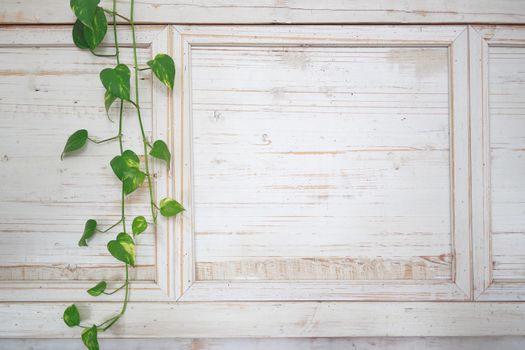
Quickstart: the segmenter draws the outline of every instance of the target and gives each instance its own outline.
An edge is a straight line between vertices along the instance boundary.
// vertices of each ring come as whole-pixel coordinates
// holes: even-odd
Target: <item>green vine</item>
[[[81,323],[81,317],[75,303],[65,309],[63,319],[67,326],[83,328],[81,337],[84,344],[89,350],[99,350],[98,333],[108,330],[125,314],[129,300],[130,283],[128,270],[135,265],[135,238],[147,229],[148,223],[144,216],[136,216],[131,223],[131,235],[127,231],[125,201],[126,197],[134,192],[147,182],[152,220],[155,225],[159,211],[165,217],[175,216],[184,210],[181,204],[170,198],[163,198],[157,206],[154,196],[149,163],[149,156],[165,161],[168,168],[170,168],[171,154],[165,142],[157,139],[151,146],[144,129],[139,99],[139,71],[150,70],[169,90],[174,88],[175,67],[173,59],[165,54],[157,54],[153,60],[147,62],[148,68],[140,68],[137,57],[136,30],[134,20],[134,0],[130,0],[130,14],[129,18],[118,13],[116,0],[113,0],[112,9],[106,9],[99,6],[100,0],[70,0],[70,5],[77,19],[72,30],[73,41],[76,47],[90,51],[93,55],[101,57],[115,57],[116,67],[103,69],[100,73],[100,80],[105,89],[104,104],[107,116],[111,120],[109,111],[114,102],[119,101],[119,118],[117,135],[112,137],[100,140],[89,135],[88,129],[81,129],[75,132],[68,138],[61,156],[62,159],[85,147],[88,141],[97,144],[118,140],[119,152],[109,163],[121,186],[121,201],[120,220],[104,230],[100,229],[95,219],[86,220],[83,233],[78,243],[79,246],[87,246],[90,239],[97,233],[105,233],[121,226],[120,233],[107,244],[108,251],[116,259],[124,263],[125,277],[123,284],[111,291],[107,290],[107,283],[103,280],[87,291],[91,296],[111,295],[124,290],[124,295],[120,312],[99,324],[88,326]],[[133,105],[136,111],[144,153],[144,165],[142,168],[139,156],[131,150],[123,150],[123,116],[125,102]],[[128,65],[121,62],[116,21],[117,17],[129,23],[132,35],[133,64],[135,96],[131,99],[131,71]],[[108,29],[107,15],[111,16],[114,39],[115,53],[107,55],[96,52]]]

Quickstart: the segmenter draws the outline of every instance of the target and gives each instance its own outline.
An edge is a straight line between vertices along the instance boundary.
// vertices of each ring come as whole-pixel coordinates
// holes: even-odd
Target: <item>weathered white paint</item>
[[[144,235],[139,256],[145,261],[136,272],[129,315],[107,337],[241,337],[515,335],[525,334],[525,311],[522,303],[452,302],[466,300],[520,300],[524,293],[521,235],[521,176],[516,176],[523,139],[520,119],[508,113],[522,115],[521,81],[517,81],[525,59],[523,29],[514,27],[409,26],[143,26],[139,33],[141,63],[160,51],[174,54],[179,71],[173,95],[144,73],[143,100],[151,136],[168,140],[174,156],[174,171],[167,173],[157,166],[156,195],[160,198],[168,194],[182,201],[188,210],[174,222],[161,220],[157,231]],[[103,239],[85,251],[75,246],[85,218],[96,216],[103,224],[116,220],[118,193],[109,191],[116,184],[106,163],[114,152],[109,145],[90,148],[79,157],[57,162],[66,136],[87,121],[90,131],[98,137],[111,136],[101,103],[102,91],[97,76],[99,69],[114,63],[72,48],[69,27],[5,27],[0,32],[1,63],[0,142],[2,196],[0,215],[0,315],[0,337],[71,337],[79,334],[64,327],[60,318],[64,306],[74,300],[95,321],[117,310],[116,302],[88,304],[85,290],[103,275],[113,282],[120,280],[119,267],[106,255]],[[130,201],[130,213],[147,214],[143,192]],[[138,137],[129,139],[129,146],[140,150]],[[129,44],[129,31],[123,30],[121,41]],[[129,133],[136,132],[131,109]],[[79,77],[90,87],[86,90],[77,83]]]
[[[419,337],[415,338],[407,337],[367,338],[300,338],[266,339],[262,338],[252,339],[100,339],[101,348],[107,350],[116,350],[120,349],[135,350],[153,349],[160,350],[257,350],[261,349],[284,350],[373,350],[485,350],[503,349],[508,350],[521,350],[525,341],[525,337],[512,336],[514,337]],[[58,348],[62,350],[81,349],[80,340],[76,339],[0,339],[0,349],[54,350]]]
[[[148,0],[136,2],[136,20],[142,23],[215,24],[251,24],[262,23],[266,24],[285,23],[296,24],[315,23],[319,24],[334,23],[510,23],[525,23],[525,6],[521,0],[462,0],[432,1],[408,0],[326,0],[322,1],[310,0]],[[73,23],[74,18],[66,2],[59,0],[33,1],[3,0],[0,12],[0,23],[53,23]],[[118,1],[119,12],[125,15],[129,14],[129,1]],[[112,9],[111,0],[103,0],[102,6]]]
[[[4,28],[0,37],[0,50],[2,59],[0,95],[1,145],[0,179],[5,185],[0,188],[0,295],[1,300],[41,300],[90,299],[85,290],[102,279],[117,282],[123,278],[123,266],[107,254],[106,242],[115,233],[99,234],[90,243],[90,248],[79,248],[77,243],[85,221],[90,218],[96,218],[103,229],[119,219],[120,206],[118,182],[110,170],[109,162],[119,148],[115,143],[100,145],[90,144],[75,157],[68,157],[61,161],[59,157],[67,137],[77,129],[86,128],[93,138],[104,139],[117,134],[117,126],[106,117],[102,101],[104,90],[99,81],[99,71],[105,67],[114,65],[114,59],[95,57],[75,48],[70,41],[70,28],[65,26],[36,30],[32,28]],[[163,222],[139,238],[137,268],[132,270],[131,275],[137,286],[137,298],[142,294],[148,300],[168,296],[174,288],[169,288],[169,265],[173,252],[166,249],[170,239],[167,225]],[[148,73],[141,76],[142,107],[146,128],[152,139],[167,139],[169,99],[165,88]],[[168,28],[159,26],[142,28],[138,37],[139,59],[142,65],[157,53],[168,51]],[[126,147],[141,153],[142,145],[134,109],[127,105],[124,131]],[[135,215],[148,215],[149,209],[146,189],[127,197],[128,220]],[[166,196],[169,190],[167,183],[169,175],[154,163],[158,198]],[[131,40],[129,28],[121,31],[121,44],[130,46]],[[122,49],[122,62],[132,62],[132,50]],[[100,52],[109,53],[114,49],[107,47]],[[115,120],[115,105],[111,112]],[[106,41],[112,43],[111,34]]]
[[[525,284],[523,280],[525,273],[525,258],[523,220],[525,184],[522,176],[525,171],[523,155],[525,131],[523,120],[525,113],[522,88],[525,63],[525,32],[523,28],[513,27],[471,27],[470,32],[471,39],[472,135],[473,175],[473,235],[474,239],[475,295],[479,300],[521,300],[525,295]]]
[[[234,27],[177,27],[175,51],[184,63],[180,84],[185,93],[179,96],[181,122],[174,123],[183,142],[174,144],[178,171],[176,187],[187,210],[182,216],[183,250],[187,252],[180,268],[185,274],[182,300],[464,300],[470,298],[468,187],[468,44],[466,27],[259,27],[240,26]]]

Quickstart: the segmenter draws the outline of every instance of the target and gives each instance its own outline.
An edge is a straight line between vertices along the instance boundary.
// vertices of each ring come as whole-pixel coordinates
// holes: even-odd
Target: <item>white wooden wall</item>
[[[525,92],[525,27],[516,26],[525,18],[525,2],[511,1],[452,2],[448,7],[410,2],[330,2],[290,1],[239,5],[236,1],[220,1],[212,6],[204,0],[197,2],[140,2],[139,35],[139,60],[142,65],[159,52],[167,52],[176,59],[177,73],[175,91],[169,93],[147,72],[141,73],[141,95],[148,136],[167,140],[174,158],[171,172],[154,163],[156,197],[175,196],[188,210],[174,221],[161,220],[158,226],[140,237],[129,315],[104,337],[182,337],[172,342],[143,339],[133,345],[187,349],[264,348],[444,348],[523,347],[523,337],[477,338],[406,338],[214,340],[226,337],[524,336],[525,330],[525,216]],[[0,338],[25,338],[29,340],[0,340],[0,348],[50,348],[55,344],[76,349],[77,343],[30,340],[34,338],[70,338],[76,336],[60,319],[64,306],[74,301],[96,321],[117,307],[119,296],[108,297],[106,303],[97,303],[84,291],[102,278],[116,285],[122,278],[122,266],[107,255],[105,246],[112,233],[97,236],[86,250],[76,246],[85,219],[96,218],[102,226],[118,221],[118,185],[107,164],[117,149],[116,144],[92,145],[75,157],[58,159],[66,137],[83,126],[100,139],[116,134],[115,127],[105,116],[98,72],[113,63],[112,58],[97,58],[72,47],[69,8],[59,1],[21,3],[5,1],[0,14],[0,32]],[[128,108],[124,133],[127,147],[141,152],[133,109]],[[129,196],[129,215],[147,215],[145,190]],[[130,30],[122,27],[120,42],[130,44]],[[131,63],[130,49],[122,50],[124,63]],[[109,32],[103,51],[112,52]],[[294,25],[243,25],[277,22]]]

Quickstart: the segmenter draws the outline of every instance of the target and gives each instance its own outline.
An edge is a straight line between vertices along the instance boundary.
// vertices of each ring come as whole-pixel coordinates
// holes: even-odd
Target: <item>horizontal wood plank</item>
[[[136,20],[142,23],[209,24],[263,24],[288,23],[293,24],[316,23],[443,23],[511,23],[516,24],[525,22],[525,8],[521,1],[508,0],[448,1],[359,0],[355,1],[335,0],[321,2],[313,0],[251,0],[247,1],[237,0],[183,0],[179,1],[165,0],[148,0],[136,2]],[[49,0],[42,2],[11,0],[4,0],[0,12],[0,23],[7,24],[36,23],[73,23],[74,19],[67,2],[60,0]],[[118,11],[125,15],[129,14],[129,3],[125,1],[118,1]],[[111,1],[106,0],[101,3],[106,8],[111,9]]]
[[[330,337],[353,336],[473,336],[520,335],[525,333],[525,303],[470,303],[404,302],[388,303],[374,302],[370,303],[326,302],[263,302],[253,303],[245,302],[215,303],[199,302],[195,303],[131,303],[124,318],[108,331],[100,334],[101,338],[128,337],[220,337]],[[79,330],[65,327],[60,317],[67,303],[19,303],[15,304],[0,304],[0,314],[12,322],[5,322],[0,329],[0,338],[11,337],[36,338],[65,338],[78,337]],[[89,308],[89,319],[96,323],[119,308],[119,303],[99,303],[95,305],[79,304],[80,312],[85,314]]]

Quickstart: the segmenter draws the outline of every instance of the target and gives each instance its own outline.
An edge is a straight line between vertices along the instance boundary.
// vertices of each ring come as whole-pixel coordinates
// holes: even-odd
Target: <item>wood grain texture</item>
[[[100,338],[215,337],[221,338],[236,337],[306,337],[401,336],[477,336],[522,335],[525,331],[525,305],[521,303],[483,303],[461,302],[452,303],[420,302],[396,302],[392,303],[370,302],[353,303],[349,302],[265,302],[253,303],[247,302],[145,303],[135,302],[130,304],[125,317],[107,332],[100,334]],[[78,338],[78,330],[65,328],[60,318],[66,303],[20,303],[10,304],[0,303],[0,314],[7,320],[0,329],[0,338],[11,337],[34,338]],[[93,305],[83,303],[78,305],[81,312],[90,309],[89,319],[95,322],[120,307],[118,303],[100,303]]]
[[[163,339],[100,339],[101,348],[108,350],[116,350],[124,348],[131,350],[140,350],[152,348],[159,350],[258,350],[263,348],[275,350],[345,350],[349,349],[368,350],[419,350],[423,349],[430,350],[492,350],[498,348],[509,350],[522,350],[525,343],[525,336],[505,336],[501,337],[404,337],[370,338],[359,337],[353,338],[294,338],[272,339],[263,338],[249,339],[217,339],[203,338]],[[0,339],[0,349],[54,350],[58,348],[65,350],[78,350],[81,346],[78,339]]]
[[[525,194],[525,183],[522,176],[525,171],[523,155],[525,137],[523,119],[525,112],[522,89],[525,64],[525,32],[519,27],[477,27],[471,29],[471,52],[474,82],[471,101],[473,101],[473,167],[475,171],[473,178],[473,194],[476,198],[473,217],[474,229],[476,296],[483,300],[521,300],[525,295],[525,251],[523,247],[525,232],[523,231],[525,204],[522,198]]]
[[[406,300],[411,297],[420,300],[470,298],[468,198],[467,94],[463,91],[467,84],[467,35],[465,27],[442,28],[382,27],[270,27],[239,26],[235,27],[176,27],[183,69],[180,85],[185,93],[181,96],[180,129],[175,131],[184,141],[177,150],[180,174],[175,184],[188,211],[182,215],[184,242],[181,248],[189,258],[181,262],[181,272],[190,266],[181,300],[286,300],[296,298],[307,300],[358,300],[368,293],[367,300]],[[261,282],[256,294],[249,291],[254,285],[242,282]],[[380,288],[388,284],[398,293],[392,294]],[[334,281],[328,288],[324,281]],[[422,282],[435,280],[443,284]]]
[[[341,23],[345,24],[360,23],[502,23],[523,24],[525,20],[525,7],[522,1],[508,0],[487,0],[469,1],[453,0],[447,1],[389,0],[356,0],[352,1],[338,0],[320,1],[310,0],[182,0],[178,1],[168,0],[149,0],[136,3],[136,18],[140,23],[211,24],[252,24],[263,23],[267,24],[284,23],[296,24],[313,23]],[[6,24],[11,23],[73,23],[74,18],[67,4],[60,0],[48,0],[44,2],[4,0],[0,12],[0,23]],[[127,15],[129,5],[126,1],[118,1],[119,11]],[[111,8],[111,2],[107,0],[101,3],[107,8]]]

